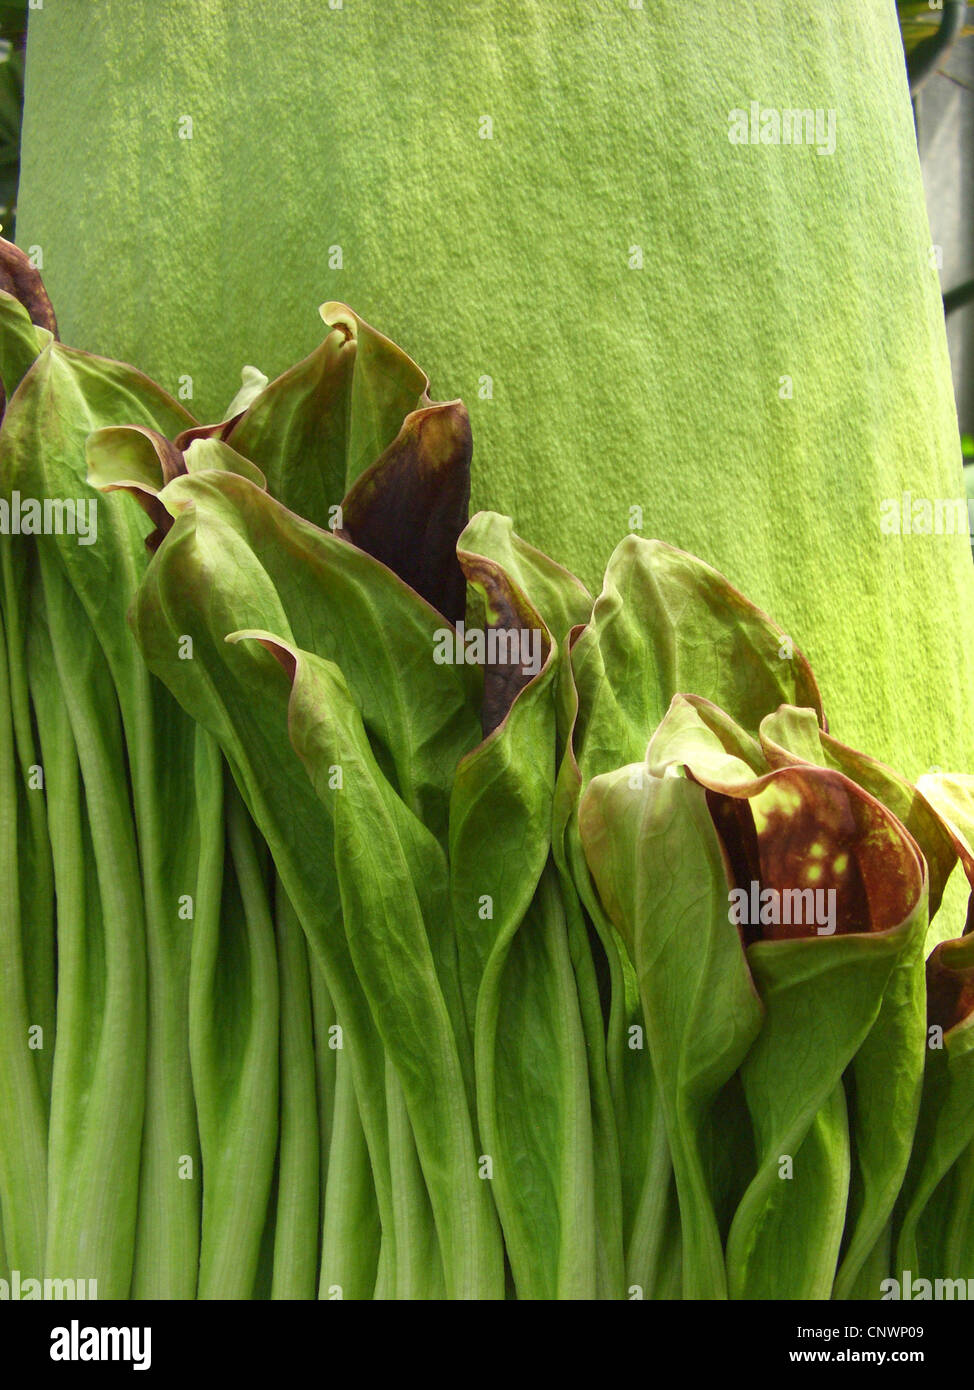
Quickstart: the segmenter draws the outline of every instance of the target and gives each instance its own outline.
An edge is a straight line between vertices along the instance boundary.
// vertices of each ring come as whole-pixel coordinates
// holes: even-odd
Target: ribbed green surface
[[[834,733],[914,774],[931,766],[973,768],[974,575],[966,537],[883,537],[878,516],[883,497],[964,495],[943,327],[893,2],[700,4],[679,0],[503,0],[349,0],[333,11],[325,0],[176,0],[50,0],[31,16],[18,243],[43,247],[45,277],[67,342],[133,361],[173,391],[183,373],[195,379],[194,414],[215,418],[234,394],[245,361],[274,375],[320,340],[317,304],[341,299],[406,348],[431,375],[434,398],[464,397],[472,414],[476,502],[512,514],[519,532],[597,586],[604,560],[641,505],[644,532],[699,553],[795,634],[819,676]],[[828,157],[809,147],[730,144],[728,113],[755,100],[765,106],[835,109],[837,149]],[[193,139],[179,139],[180,116],[193,117]],[[643,248],[643,269],[628,268],[631,246]],[[493,379],[493,400],[477,396],[483,375]],[[344,267],[329,269],[329,247],[339,245]],[[793,378],[793,399],[778,398],[783,375]]]

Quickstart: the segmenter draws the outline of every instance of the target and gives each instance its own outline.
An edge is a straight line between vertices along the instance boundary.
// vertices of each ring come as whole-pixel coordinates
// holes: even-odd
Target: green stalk
[[[0,1190],[7,1251],[12,1267],[38,1278],[42,1271],[46,1221],[46,1108],[34,1057],[28,1047],[30,1019],[19,877],[14,868],[18,863],[19,779],[16,762],[5,630],[0,645],[0,858],[7,867],[0,885]]]
[[[655,1087],[647,1148],[647,1159],[626,1247],[626,1282],[628,1287],[639,1286],[645,1299],[663,1298],[668,1271],[672,1268],[675,1242],[678,1251],[680,1232],[678,1208],[664,1114]]]
[[[132,1274],[145,1077],[145,941],[139,866],[129,806],[127,774],[117,703],[107,667],[71,589],[44,568],[45,600],[62,699],[69,715],[84,784],[87,817],[81,818],[97,880],[86,892],[83,924],[80,893],[59,904],[59,930],[65,930],[64,960],[59,960],[58,1046],[54,1061],[50,1153],[50,1203],[45,1270],[53,1277],[95,1277],[100,1298],[127,1298]],[[67,911],[74,902],[79,914],[68,926]],[[77,839],[70,844],[69,861],[78,857]]]
[[[52,1207],[56,1204],[58,1188],[56,1158],[70,1142],[72,1107],[77,1103],[70,1085],[63,1085],[63,1076],[85,1075],[87,1047],[85,1033],[103,1005],[103,991],[98,981],[103,973],[104,955],[101,943],[100,905],[90,834],[86,832],[80,769],[68,710],[60,695],[50,635],[40,605],[31,626],[28,653],[31,695],[36,712],[44,770],[57,916],[58,987],[57,1008],[58,1045],[54,1055],[49,1131],[50,1158],[49,1195]],[[86,933],[90,934],[96,975],[88,989],[90,966],[86,967]],[[62,1271],[62,1277],[71,1277],[71,1271]]]
[[[323,1222],[324,1200],[327,1181],[335,1102],[338,1047],[333,1044],[339,1039],[335,1008],[320,968],[306,941],[310,990],[315,1068],[315,1084],[318,1120],[318,1129],[320,1208]],[[294,913],[293,905],[288,898],[288,904]],[[285,892],[282,883],[280,891]]]
[[[395,1298],[407,1301],[441,1299],[445,1297],[443,1266],[431,1205],[416,1147],[416,1143],[401,1084],[391,1060],[386,1056],[386,1091],[395,1232],[396,1271]]]
[[[572,888],[591,919],[607,960],[609,1007],[604,1046],[607,1085],[615,1119],[622,1163],[626,1284],[643,1288],[643,1298],[679,1297],[682,1284],[681,1228],[673,1176],[673,1163],[666,1131],[665,1111],[651,1059],[636,976],[618,934],[594,892],[573,818],[565,829],[564,850],[559,858],[560,837],[555,842],[565,901],[572,901]],[[636,1022],[643,1030],[643,1048],[629,1048],[629,1029]],[[643,1120],[642,1132],[634,1132],[634,1116]],[[674,1292],[665,1293],[668,1284]]]
[[[277,968],[272,917],[251,821],[229,775],[224,779],[229,872],[224,879],[221,916],[215,927],[210,912],[194,934],[190,984],[190,1043],[203,1163],[203,1206],[198,1297],[202,1299],[250,1298],[253,1294],[277,1146],[279,1005]]]
[[[187,1002],[190,924],[182,905],[192,892],[198,846],[197,811],[193,795],[192,763],[195,732],[163,687],[151,680],[126,622],[126,611],[145,567],[145,521],[127,498],[99,498],[98,550],[91,553],[60,528],[34,545],[48,591],[49,621],[64,627],[62,609],[67,603],[79,630],[63,637],[80,651],[85,642],[103,657],[115,688],[110,700],[120,711],[124,740],[116,798],[134,824],[140,932],[144,929],[148,959],[148,1053],[133,1296],[139,1297],[189,1297],[194,1289],[198,1234],[198,1195],[179,1172],[198,1157],[187,1041]],[[37,497],[56,498],[87,492],[96,501],[85,481],[85,438],[94,427],[132,418],[170,432],[193,422],[179,406],[135,371],[53,343],[46,347],[21,383],[4,419],[5,485]],[[19,740],[29,754],[25,716]],[[114,920],[106,902],[106,924]]]
[[[382,1231],[380,1238],[380,1242],[374,1292],[372,1296],[374,1301],[386,1301],[395,1297],[396,1255],[394,1235],[391,1231]]]
[[[492,1190],[505,1234],[506,1250],[520,1299],[592,1299],[596,1291],[596,1236],[592,1131],[585,1044],[564,919],[553,866],[549,860],[525,918],[509,920],[497,938],[485,965],[478,995],[474,1033],[479,1127],[484,1153],[493,1159]],[[527,1210],[520,1186],[518,1154],[544,1123],[552,1125],[543,1140],[552,1146],[557,1226],[539,1228],[537,1214]],[[534,1063],[543,1053],[552,1070],[539,1092],[540,1071]],[[548,1117],[548,1090],[560,1099],[553,1117]]]
[[[18,766],[27,805],[20,838],[18,864],[23,902],[29,905],[29,923],[25,923],[24,938],[26,987],[31,1020],[43,1028],[43,1046],[31,1052],[38,1070],[45,1106],[49,1106],[55,1035],[55,967],[53,874],[47,824],[46,789],[29,785],[29,770],[39,764],[28,690],[26,634],[30,620],[29,603],[31,567],[22,561],[15,572],[10,544],[2,546],[2,589],[4,597],[3,617],[6,631],[9,691]]]
[[[322,1104],[322,1127],[327,1139],[327,1160],[323,1165],[322,1243],[318,1298],[328,1299],[339,1295],[345,1299],[370,1299],[377,1296],[377,1269],[381,1237],[377,1201],[368,1148],[354,1088],[353,1071],[344,1048],[329,1047],[329,1029],[335,1026],[335,1015],[319,968],[312,958],[313,992],[320,1100],[332,1099],[331,1111],[326,1115]],[[387,1270],[390,1265],[389,1246],[385,1242]]]
[[[321,968],[309,945],[320,1141],[321,1227],[318,1298],[367,1300],[393,1297],[395,1274],[395,1241],[392,1232],[383,1239],[372,1163],[355,1089],[354,1072],[345,1049],[345,1033],[339,1022]]]
[[[218,785],[202,798],[195,797],[185,755],[202,732],[194,730],[162,685],[142,670],[134,672],[130,689],[119,687],[130,759],[146,918],[148,980],[148,1045],[145,1114],[135,1263],[132,1297],[140,1299],[192,1299],[196,1292],[200,1233],[199,1184],[183,1175],[199,1167],[199,1147],[189,1053],[189,975],[193,919],[185,917],[185,900],[193,893],[197,862],[206,849],[202,839],[219,832],[221,791]]]
[[[566,1093],[574,1099],[574,1105],[566,1110],[564,1122],[561,1200],[568,1217],[566,1225],[567,1240],[563,1241],[558,1264],[558,1298],[574,1299],[595,1297],[597,1288],[597,1238],[595,1197],[596,1177],[587,1055],[576,983],[568,946],[567,926],[553,865],[550,860],[539,884],[538,892],[544,925],[544,946],[553,966],[552,974],[559,988],[562,1023],[568,1044],[562,1054]],[[518,940],[527,942],[527,935],[520,934]],[[618,1234],[621,1257],[621,1225]]]
[[[794,1174],[790,1180],[782,1181],[778,1155],[791,1152],[785,1143],[760,1155],[760,1166],[735,1215],[734,1239],[728,1239],[728,1282],[734,1299],[829,1299],[835,1277],[848,1196],[850,1171],[850,1143],[845,1091],[841,1083],[835,1087],[801,1139],[794,1157]],[[739,1230],[761,1229],[758,1248],[776,1252],[773,1259],[742,1259]],[[804,1233],[805,1241],[795,1240],[796,1229]],[[800,1213],[801,1227],[795,1217],[796,1207]]]
[[[574,944],[585,938],[590,962],[585,913],[591,921],[606,962],[608,1007],[599,1049],[602,1059],[593,1091],[606,1115],[602,1127],[614,1127],[620,1173],[621,1227],[619,1238],[624,1248],[626,1286],[639,1285],[647,1298],[656,1281],[653,1273],[669,1242],[657,1224],[665,1216],[655,1203],[657,1195],[663,1201],[671,1184],[663,1177],[661,1164],[672,1174],[659,1089],[652,1067],[636,976],[619,936],[593,890],[577,831],[577,772],[573,757],[565,756],[559,771],[555,803],[555,829],[552,845]],[[578,702],[568,661],[559,675],[566,738],[572,739]],[[642,1049],[630,1048],[630,1028],[636,1023],[643,1030]],[[600,997],[596,997],[597,1020],[604,1018]],[[580,944],[572,947],[577,956]]]
[[[974,1191],[974,1145],[969,1144],[957,1161],[952,1176],[952,1200],[943,1253],[942,1270],[934,1270],[935,1277],[939,1275],[951,1279],[968,1279],[974,1277]]]
[[[893,1260],[893,1222],[891,1218],[860,1269],[848,1296],[854,1300],[878,1300],[881,1296],[882,1281],[891,1276]]]
[[[595,1191],[597,1298],[618,1299],[623,1297],[625,1278],[625,1241],[620,1142],[607,1068],[605,1025],[591,943],[579,900],[571,885],[558,869],[558,897],[564,912],[588,1062]]]
[[[280,1146],[278,1164],[276,1219],[271,1297],[275,1299],[315,1299],[317,1290],[319,1208],[319,1134],[311,990],[307,945],[301,925],[279,879],[274,886],[278,969],[280,984]]]
[[[255,1301],[270,1301],[272,1297],[272,1290],[274,1278],[274,1250],[276,1241],[278,1196],[277,1165],[276,1161],[271,1181],[255,1277],[251,1299]]]

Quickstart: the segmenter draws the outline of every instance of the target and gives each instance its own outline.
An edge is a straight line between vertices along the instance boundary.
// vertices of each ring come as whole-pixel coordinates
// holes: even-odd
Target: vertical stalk
[[[7,867],[0,880],[0,1196],[7,1254],[12,1267],[35,1278],[42,1274],[46,1221],[46,1111],[38,1073],[29,1044],[30,1017],[18,872],[19,777],[16,760],[5,630],[0,645],[0,859]]]
[[[97,1278],[99,1298],[128,1298],[133,1264],[140,1149],[144,1103],[146,1039],[144,920],[139,867],[128,794],[128,780],[118,708],[108,669],[71,589],[44,568],[45,601],[60,690],[69,717],[83,780],[87,815],[81,819],[87,841],[83,853],[94,869],[82,902],[79,894],[68,932],[71,942],[67,962],[59,961],[58,1045],[54,1061],[50,1155],[50,1204],[46,1264],[50,1276]]]
[[[190,986],[190,1042],[203,1162],[203,1206],[198,1297],[202,1299],[250,1298],[253,1294],[273,1172],[278,1130],[278,982],[273,921],[251,820],[228,774],[224,780],[228,859],[220,917],[214,929],[211,913],[206,918],[207,930],[194,934]]]
[[[274,886],[278,969],[280,984],[280,1141],[277,1190],[277,1209],[271,1293],[273,1299],[315,1299],[317,1290],[320,1177],[319,1172],[319,1134],[310,973],[304,932],[279,879]]]

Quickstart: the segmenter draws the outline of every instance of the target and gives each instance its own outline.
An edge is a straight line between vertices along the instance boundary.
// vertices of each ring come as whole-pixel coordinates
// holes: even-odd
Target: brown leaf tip
[[[25,307],[33,323],[51,332],[54,338],[58,338],[57,322],[52,305],[39,273],[27,255],[14,244],[0,237],[0,288],[14,297]]]

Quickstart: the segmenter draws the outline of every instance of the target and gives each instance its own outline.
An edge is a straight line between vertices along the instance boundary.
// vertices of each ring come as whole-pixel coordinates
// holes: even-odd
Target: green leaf
[[[251,365],[245,365],[241,370],[241,385],[224,413],[223,418],[226,422],[233,421],[237,415],[241,415],[260,394],[268,384],[268,377],[257,368]]]
[[[379,1273],[396,1287],[416,1287],[418,1261],[410,1212],[421,1217],[421,1205],[401,1198],[416,1187],[409,1178],[411,1141],[386,1108],[397,1099],[389,1084],[381,1040],[345,939],[329,821],[291,750],[280,686],[257,658],[223,641],[240,628],[273,631],[340,657],[377,757],[410,808],[424,818],[433,835],[445,835],[449,789],[456,760],[476,741],[478,676],[470,667],[438,666],[432,657],[444,619],[385,566],[345,540],[303,521],[251,483],[231,473],[210,471],[177,477],[158,495],[175,519],[148,572],[133,618],[150,665],[170,684],[185,707],[219,739],[256,821],[271,847],[279,872],[322,970],[352,1051],[355,1088],[375,1178],[379,1213],[391,1255]],[[466,1036],[448,913],[434,910],[427,920],[428,945],[461,1055]],[[191,637],[193,660],[180,660],[180,648]]]
[[[523,646],[486,670],[484,741],[459,764],[451,798],[451,889],[465,1003],[474,1035],[481,1140],[494,1161],[493,1189],[519,1299],[622,1297],[622,1254],[616,1143],[605,1091],[598,1001],[589,945],[571,924],[572,905],[563,901],[564,884],[549,861],[555,765],[555,711],[551,690],[559,656],[556,635],[587,614],[591,601],[577,581],[515,535],[507,518],[479,513],[460,537],[459,557],[468,581],[483,595],[488,623],[510,634],[533,634],[537,666],[526,664]]]
[[[768,1016],[741,1069],[744,1092],[755,1130],[759,1167],[735,1214],[727,1242],[728,1283],[732,1297],[829,1297],[834,1282],[846,1212],[849,1158],[844,1099],[836,1094],[847,1066],[854,1063],[857,1160],[862,1180],[839,1290],[853,1282],[889,1218],[909,1153],[919,1097],[923,1034],[922,946],[927,917],[926,869],[913,839],[879,801],[838,772],[797,762],[759,776],[726,749],[692,706],[677,700],[647,749],[647,769],[658,776],[683,766],[704,786],[734,882],[731,919],[739,923],[748,946],[747,959]],[[890,1105],[889,1056],[897,1056],[895,1104]]]
[[[944,821],[955,838],[959,849],[974,855],[974,776],[968,774],[946,773],[927,773],[917,780],[917,788]]]
[[[389,1241],[391,1268],[395,1269],[390,1165],[386,1110],[385,1064],[381,1042],[345,941],[334,860],[332,821],[316,796],[288,737],[286,714],[290,686],[277,661],[255,644],[228,644],[224,638],[242,622],[287,633],[288,622],[275,588],[247,543],[218,511],[202,504],[184,508],[150,564],[132,612],[133,629],[150,668],[170,687],[186,711],[217,739],[252,816],[269,847],[288,898],[297,913],[343,1029],[350,1072],[374,1180],[379,1215]],[[177,484],[198,490],[216,479],[224,486],[231,475],[198,474]]]
[[[740,938],[728,919],[726,877],[720,847],[703,790],[682,778],[645,776],[643,765],[631,765],[592,779],[579,806],[580,834],[587,862],[607,914],[625,937],[638,976],[650,1054],[662,1098],[679,1199],[683,1238],[683,1297],[688,1298],[726,1298],[727,1284],[710,1171],[710,1146],[720,1138],[711,1134],[711,1113],[718,1093],[740,1065],[760,1028],[762,1011],[747,968]]]
[[[86,441],[87,482],[102,492],[124,491],[136,500],[156,527],[145,543],[148,550],[155,551],[172,524],[172,517],[157,494],[177,476],[209,470],[225,470],[246,478],[262,489],[267,485],[262,473],[248,460],[217,438],[196,435],[191,429],[176,436],[185,440],[184,448],[155,430],[140,426],[115,426],[93,431]]]
[[[193,780],[196,733],[163,688],[151,680],[126,624],[125,613],[146,564],[143,517],[126,499],[101,497],[85,482],[84,445],[90,430],[130,421],[171,434],[193,422],[180,407],[136,370],[48,342],[26,373],[8,406],[2,430],[2,494],[37,513],[34,534],[9,537],[21,563],[37,568],[61,686],[68,709],[89,805],[101,817],[92,834],[99,873],[97,906],[84,920],[85,951],[67,955],[75,967],[60,985],[70,1025],[61,1031],[67,1067],[74,1067],[79,1043],[69,1032],[87,1026],[71,1001],[91,986],[84,953],[104,952],[107,989],[102,1027],[119,1039],[111,1063],[102,1057],[96,1082],[51,1100],[59,1118],[52,1136],[51,1225],[48,1250],[59,1268],[75,1267],[80,1248],[105,1292],[188,1297],[195,1291],[198,1247],[198,1188],[173,1182],[166,1153],[195,1155],[197,1144],[186,1027],[189,932],[177,912],[180,894],[193,892],[200,819],[211,812],[196,805]],[[144,1004],[137,984],[149,952],[148,1063],[139,1060],[146,1045]],[[139,1175],[143,1084],[147,1146]],[[111,1210],[92,1189],[93,1182],[114,1195]],[[135,1232],[134,1181],[141,1187],[139,1227]]]
[[[700,695],[725,711],[747,731],[756,732],[762,718],[783,702],[811,706],[821,718],[820,699],[808,663],[780,629],[707,564],[666,544],[630,536],[621,542],[613,554],[590,623],[573,648],[572,665],[579,691],[580,710],[576,734],[576,754],[583,780],[626,762],[641,760],[647,744],[676,693]]]
[[[928,1032],[922,1101],[913,1154],[899,1200],[899,1215],[894,1276],[909,1270],[914,1277],[935,1278],[974,1277],[974,1263],[957,1255],[970,1240],[971,1220],[965,1195],[962,1169],[974,1139],[974,1013],[971,1009],[974,974],[974,936],[967,935],[937,946],[927,962]]]
[[[334,859],[349,950],[404,1096],[436,1223],[448,1298],[499,1297],[503,1286],[501,1247],[488,1188],[480,1174],[458,1043],[427,933],[447,912],[447,865],[441,848],[389,785],[374,758],[360,717],[338,668],[266,633],[240,632],[231,639],[257,638],[276,655],[292,682],[287,725],[294,746],[334,824]],[[342,767],[341,788],[335,788],[332,769]]]
[[[32,322],[27,308],[12,294],[0,289],[0,370],[5,402],[10,399],[23,377],[38,355],[50,340],[50,333]]]
[[[572,573],[524,540],[513,529],[512,520],[495,512],[483,511],[472,517],[459,539],[456,549],[469,566],[476,555],[488,559],[506,575],[509,581],[528,597],[557,645],[561,647],[573,627],[588,622],[593,604],[592,596]]]
[[[265,591],[288,617],[296,642],[307,650],[339,664],[352,689],[380,762],[412,810],[444,841],[453,774],[460,757],[478,742],[479,671],[470,665],[437,664],[434,657],[440,634],[451,632],[441,616],[385,566],[346,541],[303,520],[248,481],[228,472],[205,472],[177,478],[158,495],[171,515],[204,514],[214,550],[211,563],[219,578],[228,617],[226,632],[256,625],[276,632],[277,628],[255,620],[260,604],[249,614],[246,600],[236,609],[239,621],[232,621],[234,577],[219,557],[224,546],[228,557],[236,553]]]
[[[631,1047],[632,1030],[648,1027],[639,1004],[639,988],[625,948],[592,887],[576,824],[578,800],[592,777],[640,760],[675,693],[692,693],[729,710],[713,716],[730,724],[735,714],[755,733],[761,718],[784,700],[801,699],[820,709],[818,694],[808,664],[783,633],[710,567],[671,546],[630,536],[615,549],[588,626],[570,636],[571,667],[559,683],[558,708],[565,750],[559,770],[554,809],[554,848],[595,926],[606,955],[609,979],[607,1061],[623,1155],[630,1246],[657,1253],[630,1271],[631,1281],[651,1288],[659,1275],[652,1268],[658,1256],[672,1259],[672,1251],[662,1252],[660,1229],[666,1218],[659,1204],[665,1135],[648,1052]],[[638,1238],[633,1237],[637,1211],[646,1216]],[[754,740],[742,731],[738,735],[754,757]]]
[[[228,435],[227,442],[263,470],[271,493],[296,513],[324,528],[329,524],[334,509],[365,470],[376,461],[396,437],[408,413],[429,405],[428,379],[406,354],[342,304],[328,303],[320,311],[330,331],[315,352],[270,383],[253,399]]]

